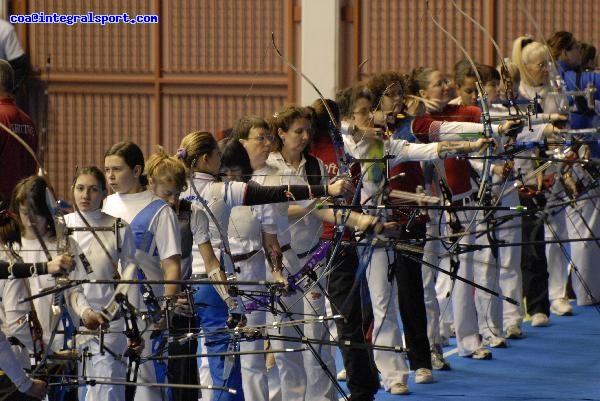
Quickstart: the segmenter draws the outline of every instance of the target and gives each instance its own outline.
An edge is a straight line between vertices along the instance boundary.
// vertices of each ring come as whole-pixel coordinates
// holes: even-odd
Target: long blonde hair
[[[530,86],[538,86],[539,82],[533,82],[533,78],[527,69],[526,65],[530,63],[533,60],[541,58],[539,57],[549,58],[550,55],[548,47],[542,43],[535,40],[529,36],[522,36],[514,40],[512,54],[512,62],[516,65],[520,72],[520,79],[526,84]]]

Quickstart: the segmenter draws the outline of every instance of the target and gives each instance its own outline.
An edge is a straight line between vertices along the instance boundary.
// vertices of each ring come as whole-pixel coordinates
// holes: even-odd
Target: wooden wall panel
[[[267,116],[288,100],[294,100],[299,79],[275,54],[270,41],[272,31],[282,51],[295,65],[299,65],[300,9],[303,0],[127,0],[117,2],[94,0],[15,0],[11,2],[12,11],[74,14],[91,11],[99,13],[159,14],[160,25],[22,25],[17,27],[34,67],[49,87],[48,133],[45,156],[51,177],[58,178],[60,193],[65,193],[76,164],[93,163],[101,164],[104,151],[112,143],[125,138],[137,141],[145,152],[151,152],[157,143],[163,144],[168,151],[174,150],[185,133],[198,128],[214,132],[232,125],[237,117],[249,113]],[[480,30],[453,9],[450,0],[341,0],[343,21],[340,36],[340,88],[355,80],[358,64],[368,58],[362,70],[364,77],[390,68],[406,72],[419,65],[431,65],[450,73],[454,63],[463,56],[451,40],[432,24],[430,13],[447,29],[454,34],[475,60],[495,64],[499,60],[490,43]],[[503,55],[509,56],[512,40],[522,32],[547,37],[555,30],[570,30],[579,38],[599,45],[600,27],[594,19],[600,12],[598,0],[458,0],[458,4],[489,29],[500,44]],[[528,20],[521,8],[527,8],[541,28]],[[41,97],[41,83],[31,95]],[[49,75],[46,71],[48,55],[50,59]]]
[[[256,73],[265,74],[285,74],[285,68],[277,58],[271,45],[271,31],[280,41],[284,38],[286,2],[279,0],[202,0],[177,0],[171,1],[165,0],[162,7],[164,11],[163,30],[163,70],[166,76],[170,73],[205,74],[230,74],[251,76]]]
[[[597,18],[600,13],[600,2],[592,0],[582,1],[546,0],[504,0],[496,2],[496,14],[505,18],[497,18],[498,29],[496,33],[497,40],[501,45],[504,54],[510,56],[512,49],[512,42],[520,35],[529,34],[537,40],[546,39],[555,31],[563,30],[572,32],[578,40],[593,44],[597,47],[600,46],[600,26],[597,22]]]
[[[408,72],[417,66],[431,66],[450,73],[454,63],[464,57],[451,39],[435,26],[431,18],[432,14],[440,25],[456,37],[461,44],[475,60],[482,62],[486,61],[489,45],[482,37],[480,30],[457,12],[449,1],[428,1],[411,0],[397,1],[390,0],[386,1],[361,1],[361,42],[360,47],[361,59],[369,59],[362,70],[365,76],[390,69],[404,72]],[[456,2],[461,8],[475,19],[483,23],[485,22],[486,10],[491,1],[473,1],[464,0]]]
[[[391,69],[407,72],[418,66],[433,66],[451,74],[453,64],[464,56],[447,35],[434,25],[431,15],[435,17],[442,26],[454,35],[475,61],[496,65],[501,60],[488,37],[473,23],[460,14],[448,0],[432,0],[428,2],[419,0],[374,0],[368,1],[352,0],[351,6],[359,8],[360,21],[358,25],[360,32],[359,38],[352,41],[353,29],[343,30],[344,42],[352,42],[351,51],[358,51],[358,57],[351,59],[345,54],[347,69],[356,71],[357,60],[368,60],[362,70],[364,76]],[[530,34],[537,39],[541,37],[547,39],[554,31],[565,30],[573,32],[578,39],[599,45],[600,25],[594,22],[600,11],[600,2],[591,0],[580,1],[548,0],[484,0],[478,1],[458,0],[457,5],[484,26],[499,44],[503,57],[510,57],[513,39],[523,34]],[[355,75],[342,74],[342,86],[349,84],[348,77],[355,79]],[[531,14],[533,21],[526,14]]]
[[[68,197],[69,185],[74,174],[75,166],[94,164],[102,168],[104,152],[113,144],[123,140],[130,140],[139,144],[144,152],[151,151],[151,145],[147,137],[151,130],[151,109],[152,97],[147,93],[130,93],[137,91],[130,87],[126,94],[122,89],[115,88],[111,90],[104,88],[100,91],[96,88],[73,91],[73,88],[53,86],[49,98],[48,132],[49,138],[46,151],[45,165],[56,188],[57,194],[62,197]]]
[[[27,45],[34,70],[40,72],[40,79],[47,82],[49,89],[47,118],[42,112],[46,106],[35,107],[34,116],[42,128],[47,127],[48,134],[43,138],[45,164],[61,196],[66,196],[75,166],[91,163],[102,165],[104,151],[113,143],[125,139],[138,143],[146,155],[154,152],[156,144],[163,144],[168,151],[176,148],[184,134],[197,128],[213,132],[230,126],[236,118],[247,112],[267,116],[282,105],[286,100],[289,79],[287,68],[276,56],[271,46],[271,30],[275,33],[282,51],[287,52],[286,23],[289,2],[277,0],[200,0],[128,0],[117,2],[94,0],[28,0],[20,0],[16,11],[81,14],[91,11],[97,14],[158,14],[161,22],[159,26],[138,24],[88,25],[32,24],[26,26]]]
[[[248,97],[243,93],[237,93],[233,91],[216,96],[208,93],[203,93],[184,94],[180,93],[164,94],[162,103],[163,117],[163,145],[168,152],[174,153],[183,137],[188,133],[200,130],[215,133],[219,130],[230,128],[239,117],[248,114],[254,114],[264,117],[268,117],[281,108],[286,100],[286,92],[282,91],[279,96],[271,94],[260,94],[260,90],[252,91],[253,95]]]
[[[119,23],[102,25],[98,24],[75,24],[71,26],[63,24],[29,24],[29,50],[33,68],[42,71],[46,71],[48,57],[50,60],[50,73],[118,73],[123,74],[148,73],[152,72],[152,48],[151,31],[154,24],[129,24]],[[85,14],[90,11],[96,14],[121,14],[126,11],[130,16],[145,14],[155,14],[152,1],[140,0],[126,0],[115,2],[96,0],[30,0],[28,4],[28,12],[37,12],[65,14]]]
[[[341,12],[341,19],[339,37],[339,47],[344,51],[340,51],[339,74],[340,89],[346,86],[350,82],[360,79],[360,73],[359,69],[363,60],[359,59],[360,55],[356,44],[358,36],[357,32],[360,31],[360,18],[358,18],[361,0],[340,0]]]

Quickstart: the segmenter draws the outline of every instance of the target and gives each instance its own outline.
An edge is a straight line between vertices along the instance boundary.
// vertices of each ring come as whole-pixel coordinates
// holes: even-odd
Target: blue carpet
[[[574,306],[574,316],[559,317],[554,315],[550,315],[550,326],[541,328],[531,327],[528,322],[523,325],[525,337],[518,340],[511,340],[506,349],[493,349],[493,360],[479,361],[460,357],[456,354],[454,345],[443,349],[452,367],[452,371],[434,371],[435,382],[431,384],[415,384],[412,371],[408,384],[411,392],[408,396],[391,395],[382,389],[376,396],[376,400],[381,401],[399,400],[404,398],[422,401],[464,401],[489,400],[493,401],[538,400],[578,400],[600,400],[600,315],[593,306],[582,307]],[[343,365],[338,355],[338,367]]]

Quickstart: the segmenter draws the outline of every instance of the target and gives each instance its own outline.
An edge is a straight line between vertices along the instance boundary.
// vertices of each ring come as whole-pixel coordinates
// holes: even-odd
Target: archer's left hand
[[[81,318],[84,325],[87,329],[92,330],[96,330],[102,326],[106,326],[108,322],[104,319],[102,315],[89,308],[82,314]]]

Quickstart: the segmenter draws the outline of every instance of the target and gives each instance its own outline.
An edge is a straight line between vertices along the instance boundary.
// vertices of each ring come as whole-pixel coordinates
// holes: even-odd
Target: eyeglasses
[[[364,108],[351,112],[355,115],[358,115],[363,117],[368,116],[372,114],[372,111],[369,109]]]
[[[548,61],[544,61],[546,62],[532,63],[530,64],[533,65],[537,67],[537,68],[541,70],[544,69],[549,69],[549,63]]]
[[[392,98],[401,97],[402,95],[401,91],[397,90],[393,91],[387,91],[383,93],[383,96]]]
[[[452,82],[450,79],[446,78],[443,78],[438,81],[436,81],[430,84],[430,87],[438,87],[447,86],[451,86]]]
[[[256,137],[248,138],[248,140],[255,140],[261,143],[262,143],[266,142],[264,141],[273,142],[275,138],[275,135],[271,134],[267,134],[269,135],[261,135]]]

